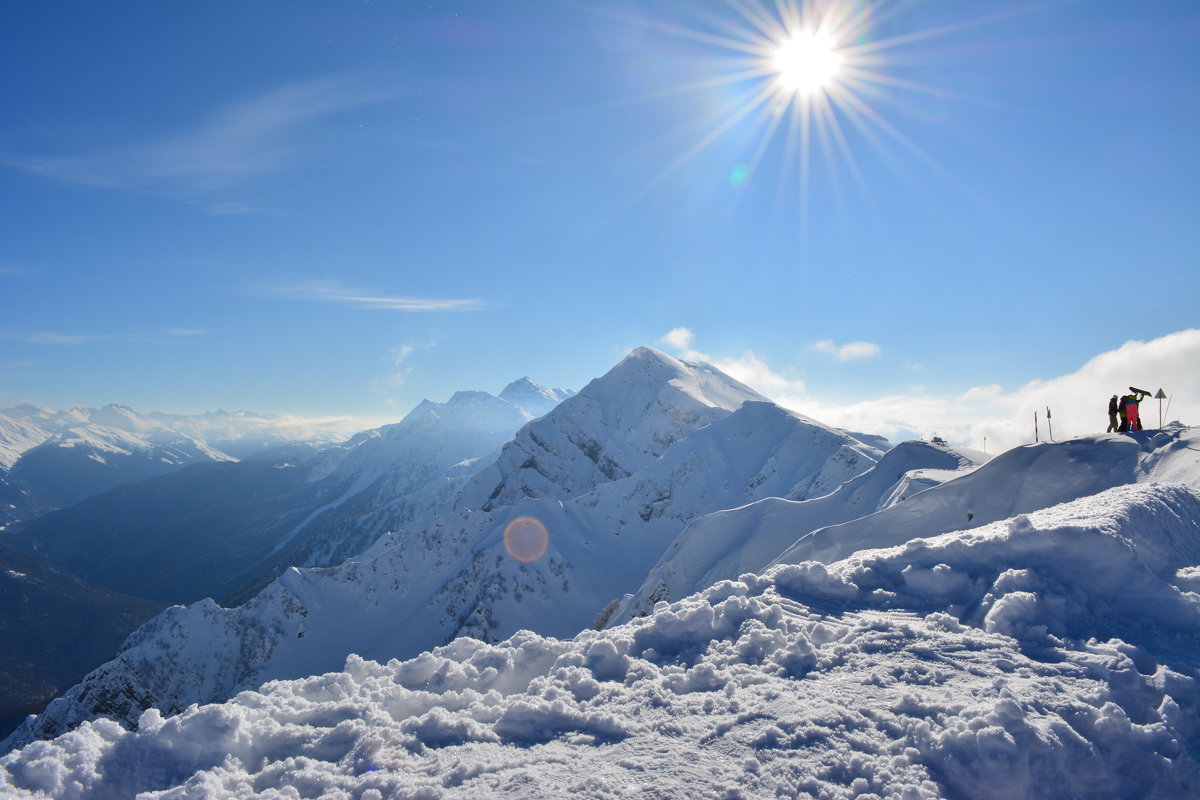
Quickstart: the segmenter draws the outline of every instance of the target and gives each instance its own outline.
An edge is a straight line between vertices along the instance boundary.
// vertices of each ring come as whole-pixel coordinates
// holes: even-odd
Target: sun
[[[843,58],[833,40],[828,34],[815,30],[803,29],[794,32],[774,50],[770,65],[776,73],[779,87],[784,92],[797,94],[803,97],[811,97],[832,88],[841,70]]]

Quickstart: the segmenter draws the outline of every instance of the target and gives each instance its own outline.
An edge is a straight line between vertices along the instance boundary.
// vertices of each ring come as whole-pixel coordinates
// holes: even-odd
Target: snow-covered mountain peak
[[[523,377],[507,385],[498,396],[520,407],[535,418],[546,414],[563,400],[572,395],[572,391],[560,389],[552,389],[541,386],[527,377]]]
[[[748,400],[767,400],[762,395],[709,364],[702,362],[692,363],[676,359],[652,347],[642,346],[635,349],[604,376],[595,380],[585,390],[596,396],[601,388],[620,391],[630,386],[667,386],[703,405],[732,411]]]
[[[512,403],[482,391],[458,391],[445,404],[424,400],[398,423],[384,428],[392,436],[419,430],[433,431],[470,430],[502,432],[509,436],[533,416]]]
[[[27,403],[22,403],[15,406],[0,411],[16,412],[27,417],[32,417],[49,418],[54,413],[51,409]]]
[[[748,401],[769,401],[757,392],[707,364],[683,362],[650,347],[639,347],[605,374],[591,382],[561,406],[564,416],[577,417],[588,408],[610,427],[631,432],[648,427],[654,429],[665,423],[668,428],[693,429],[735,410]],[[656,442],[663,449],[675,440]],[[653,455],[661,455],[662,449],[657,449]]]
[[[168,426],[139,414],[129,407],[113,404],[108,404],[99,409],[92,410],[89,415],[91,424],[118,429],[129,433],[140,434],[165,430]]]
[[[507,385],[501,392],[499,396],[504,399],[511,399],[515,396],[521,396],[529,394],[539,394],[548,391],[534,382],[529,376],[524,376]]]
[[[748,401],[770,401],[707,364],[688,364],[646,346],[636,349],[604,375],[588,383],[579,393],[567,398],[546,415],[529,423],[505,446],[498,461],[483,472],[465,498],[472,508],[490,508],[515,504],[527,497],[575,497],[602,483],[625,478],[663,455],[669,447],[695,431],[723,418]]]

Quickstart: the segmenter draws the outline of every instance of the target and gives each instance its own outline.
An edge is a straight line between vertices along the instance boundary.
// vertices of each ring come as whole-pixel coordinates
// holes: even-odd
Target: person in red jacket
[[[1142,430],[1139,414],[1139,404],[1147,395],[1140,392],[1136,392],[1127,396],[1125,408],[1128,430],[1132,431],[1137,430]]]

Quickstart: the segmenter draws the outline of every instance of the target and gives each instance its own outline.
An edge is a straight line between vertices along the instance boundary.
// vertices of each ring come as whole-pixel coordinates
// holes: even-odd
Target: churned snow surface
[[[889,548],[866,549],[830,564],[807,561],[727,580],[612,629],[559,640],[522,632],[494,645],[467,638],[406,661],[374,662],[350,655],[341,671],[266,685],[221,704],[192,707],[172,718],[147,710],[134,733],[106,720],[92,721],[54,740],[37,742],[0,759],[0,796],[15,798],[467,798],[494,797],[952,798],[1195,797],[1200,784],[1200,596],[1194,593],[1200,554],[1200,491],[1190,484],[1126,484],[1069,503]]]

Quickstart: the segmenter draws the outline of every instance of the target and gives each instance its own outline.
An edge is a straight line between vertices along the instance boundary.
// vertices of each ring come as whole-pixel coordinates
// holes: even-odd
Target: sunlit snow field
[[[438,798],[465,797],[997,797],[1191,797],[1200,783],[1200,522],[1196,434],[1185,428],[1171,436],[1172,469],[1188,482],[1131,484],[976,528],[855,553],[828,565],[806,560],[727,580],[618,626],[565,641],[523,632],[494,645],[467,638],[407,661],[382,664],[351,656],[341,672],[268,684],[222,704],[194,707],[173,718],[146,711],[135,733],[106,720],[89,723],[55,740],[35,743],[0,760],[0,786],[8,797],[255,797]]]

